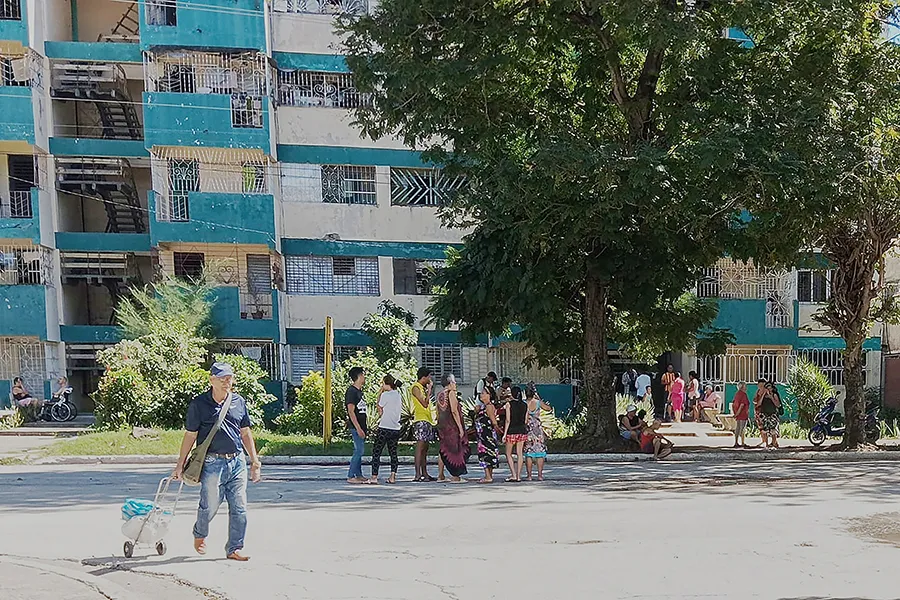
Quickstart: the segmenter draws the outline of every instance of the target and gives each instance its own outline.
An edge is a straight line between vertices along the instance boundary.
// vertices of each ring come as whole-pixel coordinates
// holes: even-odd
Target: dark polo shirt
[[[228,413],[208,449],[208,454],[238,454],[244,451],[240,433],[242,428],[251,426],[251,422],[247,409],[246,401],[238,394],[232,392],[232,400]],[[218,418],[221,406],[212,399],[211,389],[191,400],[188,408],[185,426],[187,431],[198,432],[197,445],[205,440]]]

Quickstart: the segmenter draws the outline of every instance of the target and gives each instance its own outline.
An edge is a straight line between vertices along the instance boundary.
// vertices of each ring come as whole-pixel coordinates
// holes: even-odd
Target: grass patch
[[[183,436],[183,431],[171,430],[163,430],[155,437],[134,438],[129,431],[101,432],[86,434],[57,441],[42,450],[42,456],[96,456],[129,455],[168,456],[178,454]],[[259,431],[254,433],[260,455],[275,456],[352,456],[352,442],[345,440],[335,440],[327,449],[323,447],[322,439],[314,436],[288,435],[281,435],[266,431]],[[414,444],[409,442],[401,442],[397,453],[402,456],[412,456],[414,452]],[[431,443],[429,454],[437,456],[437,443]],[[365,455],[371,456],[371,444],[367,442]]]

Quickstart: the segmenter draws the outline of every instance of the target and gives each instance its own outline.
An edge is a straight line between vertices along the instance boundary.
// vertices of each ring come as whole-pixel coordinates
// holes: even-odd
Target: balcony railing
[[[371,95],[360,93],[355,87],[352,75],[347,73],[335,73],[312,71],[296,71],[278,70],[278,96],[279,104],[283,106],[308,107],[343,108],[349,109],[372,105]]]
[[[363,15],[368,13],[369,8],[367,0],[275,0],[274,5],[275,12],[295,13],[344,14]]]
[[[0,198],[0,218],[29,219],[33,217],[31,191],[11,191],[8,198]]]
[[[273,305],[271,292],[267,294],[255,294],[241,290],[240,295],[240,310],[242,319],[263,320],[272,320]]]

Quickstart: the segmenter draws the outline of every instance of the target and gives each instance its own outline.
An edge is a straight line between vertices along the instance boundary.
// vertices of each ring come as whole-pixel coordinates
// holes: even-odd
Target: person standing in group
[[[734,448],[742,447],[747,449],[746,436],[746,431],[749,419],[749,412],[750,402],[746,391],[747,385],[745,382],[741,382],[733,400],[731,410],[736,422],[734,436],[735,434],[735,441]]]
[[[527,480],[532,481],[533,462],[537,462],[538,481],[543,481],[543,470],[547,453],[547,448],[541,420],[541,410],[551,411],[552,407],[541,399],[532,383],[526,386],[525,394],[528,413],[528,421],[527,440],[525,446],[525,451],[527,475]]]
[[[478,381],[476,385],[475,392],[473,397],[477,404],[477,402],[487,387],[493,388],[495,383],[498,379],[497,373],[491,371],[483,378]]]
[[[377,484],[380,467],[381,454],[386,444],[389,453],[391,474],[386,483],[393,484],[397,483],[398,460],[397,449],[400,436],[400,420],[402,405],[402,399],[399,389],[402,383],[389,374],[383,378],[383,386],[376,406],[380,419],[373,447],[373,451],[370,483]]]
[[[627,395],[633,398],[636,398],[638,393],[636,383],[638,376],[637,372],[634,368],[630,368],[623,373],[621,377],[621,381],[623,389],[623,394]]]
[[[366,482],[362,472],[362,459],[367,431],[367,409],[362,390],[365,383],[366,376],[363,367],[356,366],[351,368],[348,373],[351,383],[345,393],[345,402],[348,418],[348,425],[353,443],[353,451],[348,472],[348,484],[358,484]]]
[[[672,413],[673,410],[671,402],[671,391],[676,379],[676,373],[672,364],[668,364],[666,370],[661,377],[661,382],[664,387],[666,400],[665,413],[666,418],[671,420],[674,417]]]
[[[651,397],[653,404],[653,413],[654,419],[664,420],[667,415],[667,408],[668,394],[663,379],[666,372],[657,372],[654,375],[651,385]]]
[[[463,483],[461,476],[467,473],[466,464],[470,451],[461,408],[458,397],[457,385],[454,374],[444,374],[441,380],[442,389],[437,398],[437,423],[439,442],[439,452],[441,460],[439,464],[439,481],[444,481],[444,468],[449,471],[452,483]]]
[[[245,454],[250,457],[249,478],[255,483],[260,481],[261,465],[257,453],[246,402],[240,395],[233,392],[234,376],[232,367],[226,363],[214,363],[210,370],[210,389],[192,400],[188,406],[185,424],[185,432],[177,463],[172,475],[173,480],[181,480],[186,459],[196,443],[201,445],[216,426],[220,423],[208,447],[200,477],[200,497],[196,521],[193,528],[194,548],[198,554],[205,554],[210,521],[215,516],[222,501],[227,501],[229,509],[228,539],[226,546],[226,558],[243,562],[250,558],[242,554],[247,526],[246,505],[246,492],[248,477],[248,467]],[[227,411],[222,418],[221,410]]]
[[[494,404],[497,394],[493,387],[486,387],[480,396],[476,405],[476,412],[475,421],[478,449],[479,462],[484,471],[484,476],[478,483],[488,484],[493,482],[493,471],[499,466],[498,453],[498,438],[499,426],[496,408]]]
[[[416,442],[415,455],[415,482],[432,482],[437,480],[427,473],[427,456],[430,442],[434,440],[435,436],[434,418],[430,400],[432,388],[432,371],[426,367],[420,367],[417,373],[417,380],[412,386],[411,390],[414,410],[413,419],[413,436]]]
[[[754,407],[756,415],[757,424],[760,430],[762,441],[762,445],[767,448],[777,448],[778,444],[777,440],[779,429],[778,409],[781,403],[776,404],[776,399],[769,388],[765,379],[759,379],[757,386],[757,391],[754,400]]]
[[[684,407],[684,397],[685,383],[680,372],[675,372],[675,379],[670,388],[669,395],[669,399],[671,403],[675,422],[678,423],[682,422],[683,411]]]
[[[503,439],[506,447],[506,456],[511,474],[506,482],[520,482],[524,459],[524,445],[528,438],[527,417],[528,406],[519,396],[516,390],[510,394],[504,407],[506,416]],[[516,451],[516,459],[514,463],[512,454],[514,447]]]
[[[693,420],[699,422],[700,420],[700,414],[699,405],[701,397],[699,375],[694,371],[690,371],[687,389],[687,409],[693,416]]]

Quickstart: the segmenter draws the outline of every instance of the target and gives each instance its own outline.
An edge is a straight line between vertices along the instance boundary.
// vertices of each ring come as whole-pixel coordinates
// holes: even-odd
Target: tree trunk
[[[584,318],[583,322],[584,340],[584,407],[587,412],[585,429],[582,433],[584,449],[607,449],[615,445],[619,439],[615,410],[615,394],[607,347],[607,335],[609,290],[599,278],[589,273],[586,280]]]
[[[865,442],[866,437],[864,428],[865,424],[862,417],[865,413],[865,375],[862,362],[862,336],[852,341],[846,340],[846,348],[844,354],[844,381],[846,388],[846,394],[844,404],[844,412],[846,427],[842,445],[847,449],[855,449]]]

